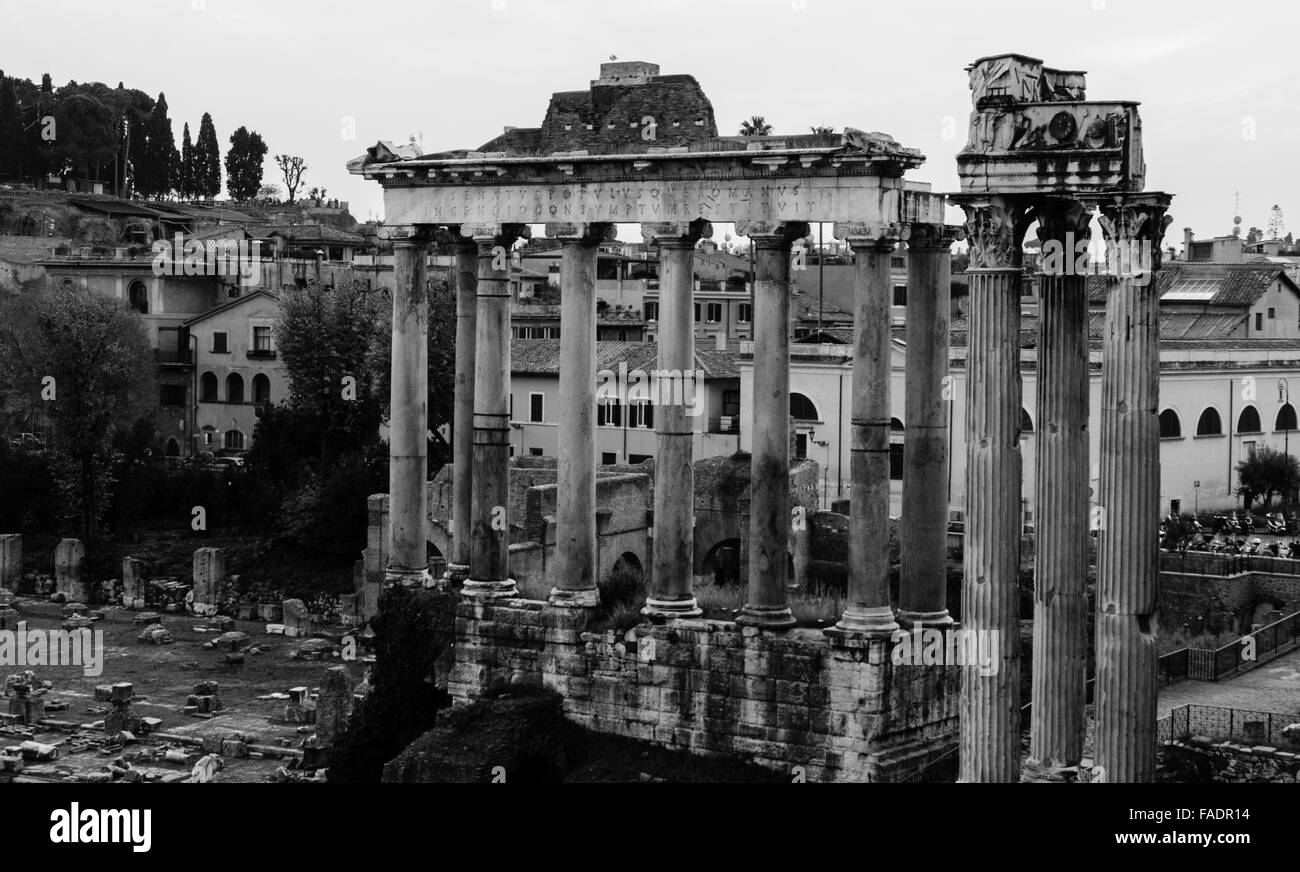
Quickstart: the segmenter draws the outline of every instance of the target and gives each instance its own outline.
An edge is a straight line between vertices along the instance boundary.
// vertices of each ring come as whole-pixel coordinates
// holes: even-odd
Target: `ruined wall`
[[[1162,747],[1162,767],[1181,783],[1195,782],[1230,783],[1297,783],[1300,772],[1300,754],[1268,746],[1245,746],[1228,741],[1214,742],[1205,737],[1193,737],[1185,741],[1177,741]]]
[[[833,639],[819,631],[798,629],[776,634],[721,621],[677,620],[665,625],[641,625],[623,634],[586,632],[581,610],[553,609],[536,600],[508,600],[498,603],[461,603],[456,620],[456,660],[447,687],[456,705],[466,705],[498,683],[548,686],[562,695],[565,716],[589,728],[700,754],[730,754],[813,781],[946,780],[955,762],[960,677],[958,668],[893,666],[888,638],[856,643]]]
[[[1240,623],[1263,599],[1280,604],[1285,615],[1300,610],[1300,577],[1251,572],[1229,577],[1183,573],[1161,572],[1160,577],[1159,621],[1162,626],[1178,628],[1186,624],[1191,633],[1248,630],[1249,626],[1242,627]]]

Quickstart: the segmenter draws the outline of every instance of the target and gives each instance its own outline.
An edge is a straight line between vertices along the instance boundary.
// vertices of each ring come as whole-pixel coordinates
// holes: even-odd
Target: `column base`
[[[494,599],[517,598],[519,594],[516,583],[514,579],[484,581],[470,578],[463,583],[461,589],[462,596],[469,599]]]
[[[565,589],[557,587],[552,590],[548,600],[550,605],[562,608],[595,608],[600,606],[600,600],[598,589],[594,588],[584,589]]]
[[[833,629],[842,635],[889,635],[900,628],[892,609],[886,605],[859,610],[846,609]]]
[[[388,567],[385,571],[384,585],[389,587],[394,586],[399,586],[411,588],[423,588],[432,585],[432,579],[427,568],[416,569],[408,568]]]
[[[900,626],[910,629],[919,625],[925,627],[943,627],[953,625],[955,622],[949,613],[947,609],[931,612],[918,612],[900,609],[897,613],[897,620]]]
[[[640,613],[646,617],[667,619],[678,618],[693,618],[702,616],[703,612],[693,595],[684,599],[674,600],[664,600],[647,597],[646,603]]]
[[[462,583],[469,577],[470,569],[469,565],[465,564],[448,563],[443,577],[450,582],[455,583]]]
[[[1072,783],[1079,781],[1080,771],[1079,766],[1044,765],[1035,760],[1028,758],[1023,762],[1020,783]]]
[[[754,606],[747,604],[743,607],[741,615],[737,617],[736,624],[744,626],[751,626],[763,629],[787,629],[796,625],[796,621],[791,610],[785,606]]]

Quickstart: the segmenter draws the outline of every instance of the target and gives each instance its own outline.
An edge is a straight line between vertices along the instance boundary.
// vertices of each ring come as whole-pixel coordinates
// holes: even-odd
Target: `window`
[[[130,283],[128,291],[128,302],[131,309],[142,314],[149,314],[148,292],[145,283],[139,280],[135,280]]]
[[[617,463],[617,457],[616,453],[610,452],[601,452],[601,465],[612,465]]]
[[[218,402],[218,380],[214,373],[210,372],[204,372],[200,379],[200,402]]]
[[[212,334],[211,353],[228,353],[227,333],[223,331],[216,331]]]
[[[905,307],[907,304],[907,287],[904,283],[903,285],[895,285],[893,288],[893,300],[892,305],[898,307]]]
[[[749,303],[740,303],[738,306],[738,311],[737,318],[738,322],[747,323],[752,322],[752,305]]]
[[[185,402],[185,389],[183,385],[167,385],[165,384],[160,386],[160,405],[167,407],[177,407],[184,406]]]
[[[629,406],[628,420],[629,426],[643,428],[652,429],[654,425],[653,420],[653,405],[643,402],[637,402]]]
[[[259,373],[255,375],[252,381],[253,402],[258,405],[267,405],[271,403],[270,392],[270,385],[269,378],[264,374]]]
[[[272,350],[271,345],[271,327],[267,326],[253,326],[253,350],[261,352],[269,352]]]
[[[1160,438],[1181,438],[1181,425],[1180,420],[1176,412],[1171,409],[1167,409],[1159,415],[1159,432]]]
[[[1212,408],[1207,408],[1202,413],[1198,421],[1196,436],[1209,436],[1222,435],[1222,426],[1220,416],[1216,409]]]
[[[1170,516],[1177,518],[1181,513],[1181,499],[1170,499]]]
[[[1031,418],[1026,409],[1022,408],[1020,426],[1020,432],[1022,436],[1032,435],[1034,431],[1034,426]]]
[[[657,321],[659,316],[659,302],[647,302],[644,304],[645,316],[647,321]]]
[[[621,407],[616,400],[608,402],[597,404],[597,426],[621,426]]]
[[[904,445],[901,443],[890,443],[890,479],[901,481],[903,477],[904,451]]]
[[[529,393],[530,400],[529,421],[539,423],[544,421],[544,396],[540,393]]]
[[[708,303],[706,308],[707,316],[707,321],[715,323],[722,321],[722,303],[714,303]]]
[[[1249,458],[1254,457],[1257,443],[1254,441],[1244,441],[1242,443],[1245,455]]]
[[[244,434],[238,430],[232,429],[225,433],[225,449],[243,449],[244,445]]]
[[[797,433],[795,439],[795,459],[807,459],[807,450],[808,438],[807,434],[801,433]]]
[[[891,417],[890,424],[890,429],[891,433],[897,433],[902,434],[905,430],[904,425],[901,420],[895,417]]]
[[[1241,411],[1237,424],[1237,433],[1258,433],[1262,431],[1260,416],[1256,408],[1252,406],[1247,406]]]
[[[906,268],[906,261],[905,256],[893,255],[890,260],[891,262],[891,269],[902,269]]]
[[[740,411],[740,392],[736,390],[724,390],[722,398],[722,414],[725,416],[738,416]]]
[[[215,429],[210,426],[205,426],[203,429],[203,444],[206,446],[211,446],[215,444]]]
[[[1276,309],[1270,306],[1267,310],[1267,316],[1269,320],[1275,319],[1276,315]]]
[[[237,373],[232,373],[227,377],[226,388],[227,398],[226,403],[244,403],[244,382],[242,376]]]
[[[694,305],[694,321],[698,323],[701,319],[701,304],[697,302]]]
[[[529,456],[539,457],[543,456],[544,453],[542,448],[537,447],[529,448]]]
[[[792,392],[789,396],[790,415],[797,420],[808,421],[817,421],[822,420],[814,404],[804,395]]]
[[[1262,330],[1262,326],[1263,314],[1257,312],[1255,315],[1255,330]]]
[[[1297,429],[1297,416],[1294,407],[1290,404],[1286,402],[1278,411],[1275,422],[1275,430],[1286,430],[1288,431]]]
[[[629,454],[628,459],[629,464],[634,465],[639,464],[647,460],[651,459],[652,455],[640,454]]]

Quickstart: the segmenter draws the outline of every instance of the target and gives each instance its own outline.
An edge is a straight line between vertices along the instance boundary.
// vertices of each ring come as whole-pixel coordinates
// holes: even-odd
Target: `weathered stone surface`
[[[309,611],[303,601],[298,599],[287,599],[282,602],[282,621],[284,629],[284,635],[291,637],[298,637],[308,635],[311,630],[311,619]]]
[[[345,732],[353,703],[353,689],[346,668],[342,666],[335,666],[325,670],[322,676],[316,707],[316,735],[325,746],[332,746],[341,734]]]
[[[156,623],[148,625],[137,634],[137,641],[142,643],[159,645],[172,643],[173,639],[169,631],[161,624]]]
[[[191,607],[194,614],[205,616],[215,615],[219,608],[225,604],[227,597],[227,578],[223,551],[219,548],[206,547],[197,549],[193,556],[193,598]]]
[[[81,578],[85,556],[84,544],[78,539],[64,538],[56,546],[55,563],[56,592],[62,595],[65,602],[85,602],[91,599],[89,585]]]
[[[22,554],[23,542],[21,534],[9,533],[0,535],[0,588],[12,591],[17,591],[22,575]]]

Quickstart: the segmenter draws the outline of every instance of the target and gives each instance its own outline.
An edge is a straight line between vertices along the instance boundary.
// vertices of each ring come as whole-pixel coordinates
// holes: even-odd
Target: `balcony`
[[[189,349],[179,350],[167,350],[154,348],[154,353],[156,362],[163,365],[172,365],[187,366],[193,363],[191,351]]]
[[[740,434],[740,419],[739,415],[732,415],[708,419],[707,432],[717,434]]]

